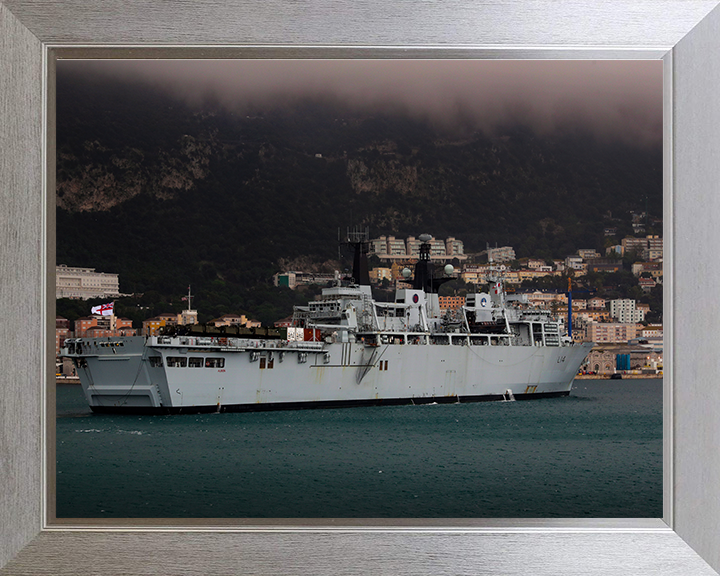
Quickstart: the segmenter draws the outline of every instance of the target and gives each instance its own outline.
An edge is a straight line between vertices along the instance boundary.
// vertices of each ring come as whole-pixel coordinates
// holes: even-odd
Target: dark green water
[[[269,518],[358,517],[367,518],[508,517],[662,517],[662,380],[591,381],[577,381],[570,397],[532,401],[174,416],[116,416],[91,414],[78,385],[57,387],[57,516],[81,518]]]

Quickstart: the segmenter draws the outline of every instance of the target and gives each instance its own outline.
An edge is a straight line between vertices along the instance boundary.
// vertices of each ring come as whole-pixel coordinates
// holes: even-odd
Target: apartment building
[[[662,254],[663,246],[663,238],[655,235],[650,235],[643,238],[627,237],[622,240],[623,253],[636,252],[641,254],[646,250],[660,251]]]
[[[586,266],[584,262],[582,257],[577,255],[572,255],[567,257],[566,258],[564,264],[565,264],[565,268],[575,270],[585,270]]]
[[[485,282],[485,272],[481,271],[476,267],[466,267],[460,274],[460,279],[464,282],[472,284],[480,284]]]
[[[415,259],[419,258],[421,241],[414,236],[410,236],[405,240],[391,236],[381,236],[370,241],[370,253],[376,255],[382,260],[404,260]],[[439,261],[456,258],[463,260],[468,259],[464,252],[464,243],[454,237],[450,237],[445,240],[430,238],[430,259]]]
[[[643,292],[647,293],[651,292],[654,287],[658,286],[656,280],[652,278],[639,278],[638,283],[639,287],[643,290]]]
[[[654,338],[663,339],[663,325],[650,325],[643,328],[640,333],[640,336],[644,338]]]
[[[655,248],[656,249],[647,249],[643,250],[642,255],[643,259],[647,261],[652,261],[661,260],[663,257],[663,250]]]
[[[209,321],[208,324],[211,324],[217,327],[224,326],[240,325],[244,324],[247,320],[246,315],[230,314],[225,314],[220,317]]]
[[[132,321],[126,318],[120,318],[113,316],[91,316],[78,318],[74,324],[74,337],[78,338],[89,337],[122,336],[132,336],[136,335],[136,331],[132,326]]]
[[[294,290],[298,285],[315,284],[326,284],[333,281],[339,277],[338,273],[333,274],[311,273],[296,271],[287,271],[289,272],[276,273],[273,278],[273,282],[276,287],[285,286]]]
[[[421,241],[413,236],[409,236],[406,241],[406,253],[409,257],[414,259],[419,258],[420,252]]]
[[[577,252],[578,256],[585,260],[599,258],[600,254],[594,249],[579,249]]]
[[[609,311],[600,309],[593,309],[589,308],[582,311],[578,312],[577,318],[583,320],[587,323],[591,322],[608,322],[611,320],[610,316]]]
[[[246,315],[242,314],[225,314],[220,317],[209,321],[207,324],[213,325],[217,327],[226,326],[242,326],[251,327],[262,326],[259,321],[248,319]]]
[[[446,254],[449,257],[458,257],[456,258],[464,257],[464,246],[463,242],[458,240],[453,237],[448,237],[445,242]]]
[[[515,274],[520,282],[527,280],[531,280],[544,277],[553,275],[552,270],[540,270],[522,269],[517,271],[512,272],[509,274]]]
[[[643,321],[645,316],[645,311],[637,308],[635,300],[629,299],[618,299],[610,301],[610,311],[611,317],[622,323],[635,323]]]
[[[387,237],[385,236],[378,237],[380,238],[370,240],[369,252],[373,254],[387,254]]]
[[[447,255],[445,242],[442,240],[434,238],[430,240],[430,257],[441,258],[446,257]]]
[[[633,323],[603,323],[589,322],[585,329],[585,340],[597,343],[626,343],[637,336],[637,325]]]
[[[606,306],[606,300],[603,298],[597,297],[593,297],[588,300],[588,307],[591,309],[604,309]]]
[[[394,236],[390,236],[387,240],[387,250],[386,254],[390,256],[396,256],[407,257],[407,252],[406,245],[404,240],[395,238]]]
[[[536,259],[528,259],[527,264],[527,268],[533,270],[537,270],[541,268],[546,266],[544,260]]]
[[[69,322],[68,320],[62,317],[56,317],[56,356],[58,356],[63,345],[65,340],[70,337]]]
[[[460,309],[465,303],[465,297],[461,296],[438,296],[439,304],[439,308],[442,310],[446,310],[453,309],[451,310]]]
[[[516,259],[516,255],[514,249],[509,246],[502,246],[504,247],[489,248],[487,251],[488,261],[499,262],[504,262],[511,261]]]
[[[148,336],[157,335],[159,328],[168,325],[177,325],[178,315],[173,313],[163,313],[159,315],[143,321],[142,331],[143,335]]]
[[[120,296],[118,274],[96,272],[94,268],[72,267],[63,264],[56,266],[56,298],[90,299],[95,298],[112,298]]]
[[[617,272],[622,270],[622,261],[613,259],[601,258],[594,258],[586,262],[587,270],[589,272]]]
[[[563,293],[559,293],[535,291],[527,294],[528,302],[535,306],[551,309],[554,306],[562,305],[567,306],[567,296]]]
[[[637,262],[632,265],[632,271],[635,276],[641,276],[644,272],[648,272],[654,279],[658,280],[662,278],[663,274],[663,262],[659,262]]]

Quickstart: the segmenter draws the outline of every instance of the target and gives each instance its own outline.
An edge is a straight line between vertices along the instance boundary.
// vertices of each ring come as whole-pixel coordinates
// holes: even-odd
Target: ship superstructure
[[[409,287],[397,289],[393,302],[381,302],[374,300],[367,271],[367,234],[353,233],[347,239],[356,251],[352,277],[322,290],[322,297],[294,310],[292,327],[280,329],[191,325],[174,327],[157,336],[137,337],[81,338],[67,339],[62,354],[73,359],[90,407],[97,412],[142,412],[163,413],[252,410],[339,406],[525,399],[569,395],[574,377],[593,344],[575,342],[561,334],[561,325],[546,311],[532,307],[519,296],[505,295],[501,278],[496,278],[489,293],[468,294],[464,307],[452,312],[439,309],[438,286],[453,277],[451,265],[438,273],[429,262],[429,236],[421,236],[420,258],[413,270],[402,271]]]

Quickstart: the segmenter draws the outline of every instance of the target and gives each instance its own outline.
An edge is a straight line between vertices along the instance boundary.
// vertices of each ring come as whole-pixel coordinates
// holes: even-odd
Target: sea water
[[[570,397],[525,401],[161,416],[96,415],[90,412],[79,386],[57,386],[56,506],[58,518],[439,518],[662,517],[662,380],[581,380],[575,382]]]

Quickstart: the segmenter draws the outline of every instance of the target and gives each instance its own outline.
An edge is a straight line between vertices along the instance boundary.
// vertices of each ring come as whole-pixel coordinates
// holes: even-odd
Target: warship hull
[[[586,343],[561,346],[510,346],[488,339],[472,339],[465,334],[449,338],[446,345],[432,344],[429,338],[410,334],[398,341],[368,344],[362,340],[343,342],[297,342],[245,338],[162,336],[85,339],[69,340],[65,355],[74,359],[84,394],[92,411],[120,413],[189,413],[383,405],[441,403],[531,399],[569,395],[574,377],[592,345]]]

